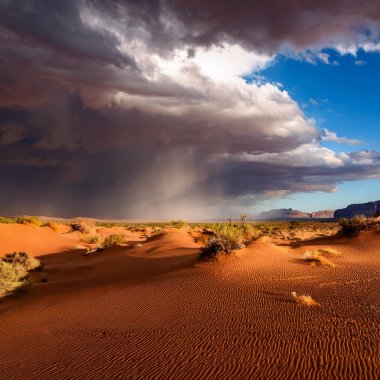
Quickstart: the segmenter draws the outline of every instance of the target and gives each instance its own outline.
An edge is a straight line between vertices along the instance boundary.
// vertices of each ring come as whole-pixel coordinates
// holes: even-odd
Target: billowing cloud
[[[258,199],[298,192],[333,191],[341,181],[380,177],[380,158],[377,152],[336,153],[322,146],[321,141],[333,141],[353,145],[357,141],[339,137],[333,132],[319,130],[280,84],[245,82],[242,76],[261,69],[271,63],[279,51],[291,51],[299,55],[314,49],[319,60],[328,62],[328,57],[317,50],[327,46],[334,47],[375,43],[378,33],[379,11],[375,1],[356,2],[345,0],[313,3],[294,1],[274,5],[270,2],[157,1],[87,0],[69,1],[0,0],[0,120],[1,178],[0,195],[4,205],[3,213],[28,213],[114,217],[201,217],[222,215],[226,206],[253,203]]]

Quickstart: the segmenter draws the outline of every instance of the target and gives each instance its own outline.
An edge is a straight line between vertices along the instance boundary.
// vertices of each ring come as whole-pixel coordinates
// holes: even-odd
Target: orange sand
[[[57,234],[44,228],[8,225],[0,227],[0,246],[2,251],[26,250],[42,258],[46,272],[33,276],[47,275],[48,282],[35,282],[27,293],[0,300],[0,379],[183,379],[213,378],[218,379],[380,379],[380,235],[375,233],[363,234],[356,238],[332,238],[301,243],[300,247],[278,246],[265,239],[254,243],[227,260],[210,263],[197,263],[199,247],[185,231],[171,230],[138,246],[117,247],[85,257],[74,247],[80,244],[80,237],[73,234]],[[338,268],[311,267],[300,262],[305,250],[327,247],[338,249],[342,254],[332,259]],[[295,304],[289,296],[292,291],[302,294],[310,294],[322,307],[314,308]]]

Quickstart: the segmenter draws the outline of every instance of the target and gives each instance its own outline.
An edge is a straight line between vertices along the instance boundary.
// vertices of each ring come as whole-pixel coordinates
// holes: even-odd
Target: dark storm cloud
[[[241,0],[235,1],[224,0],[218,1],[207,1],[197,0],[193,1],[179,0],[171,0],[168,5],[172,11],[185,26],[186,34],[185,38],[197,44],[204,44],[223,43],[226,39],[242,43],[247,47],[266,50],[275,50],[285,44],[300,49],[323,46],[327,43],[344,42],[354,34],[361,34],[364,28],[374,27],[374,33],[379,33],[380,10],[378,0],[359,1],[351,0],[326,0],[314,1],[294,0],[280,1],[276,0],[258,1]]]
[[[133,59],[119,52],[117,48],[119,42],[116,36],[103,29],[93,30],[83,23],[80,17],[80,11],[85,2],[80,0],[68,0],[64,1],[58,0],[23,0],[17,1],[1,0],[0,22],[3,26],[22,40],[32,44],[36,44],[68,56],[113,64],[117,66],[134,65]]]
[[[273,52],[282,47],[287,46],[298,49],[320,48],[330,44],[352,42],[353,38],[360,42],[364,35],[379,36],[380,9],[377,0],[358,1],[354,0],[323,0],[315,1],[293,0],[256,0],[209,0],[172,0],[134,1],[124,0],[106,1],[94,0],[90,2],[116,18],[129,16],[126,28],[138,25],[144,29],[155,47],[171,49],[175,46],[187,43],[196,47],[230,42],[241,44],[251,49]]]
[[[339,181],[380,177],[380,158],[378,153],[365,151],[347,154],[337,154],[323,149],[318,142],[323,136],[306,118],[289,95],[272,85],[248,86],[241,82],[224,83],[204,74],[195,62],[203,47],[235,43],[257,52],[272,53],[292,47],[298,51],[374,39],[379,31],[379,9],[377,1],[211,1],[38,0],[0,0],[0,213],[32,213],[71,216],[79,215],[113,217],[196,217],[211,209],[209,216],[223,214],[224,203],[237,198],[254,200],[278,192],[332,191]],[[184,49],[186,54],[181,69],[173,74],[168,68],[175,58],[174,49]]]

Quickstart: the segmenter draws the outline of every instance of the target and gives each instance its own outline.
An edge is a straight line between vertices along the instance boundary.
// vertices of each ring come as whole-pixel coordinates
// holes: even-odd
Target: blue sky
[[[357,51],[356,56],[349,54],[342,55],[334,50],[327,49],[322,52],[329,54],[329,64],[317,59],[313,64],[302,59],[295,59],[280,54],[271,65],[252,77],[265,82],[281,83],[283,87],[300,106],[307,117],[315,120],[317,128],[326,128],[339,136],[363,141],[361,144],[353,145],[324,141],[323,145],[337,152],[350,152],[362,149],[375,150],[380,150],[380,53],[367,53],[362,50]],[[317,192],[311,193],[293,194],[289,198],[266,201],[260,204],[259,209],[290,207],[308,211],[323,209],[344,207],[351,203],[358,203],[380,199],[380,180],[360,180],[340,184],[336,193]],[[250,76],[245,77],[249,82]]]

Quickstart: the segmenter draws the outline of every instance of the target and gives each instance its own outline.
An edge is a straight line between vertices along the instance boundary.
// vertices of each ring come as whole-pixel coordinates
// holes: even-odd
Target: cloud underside
[[[221,215],[226,206],[254,205],[258,200],[297,192],[334,191],[340,182],[380,177],[380,155],[376,152],[337,153],[321,146],[323,140],[355,145],[359,141],[340,137],[333,132],[317,129],[287,92],[273,84],[247,84],[240,76],[267,66],[279,51],[291,50],[299,52],[331,46],[368,46],[378,37],[380,16],[376,2],[328,1],[311,6],[295,0],[284,6],[269,7],[269,2],[244,2],[244,7],[232,2],[138,1],[0,1],[0,103],[1,197],[7,213],[33,212],[66,215],[77,214],[110,217],[159,217]]]

